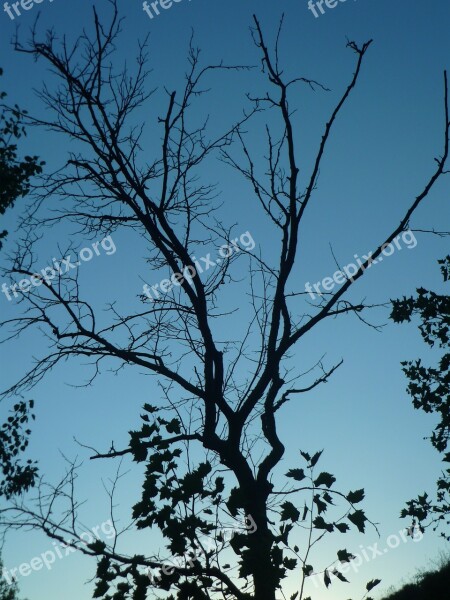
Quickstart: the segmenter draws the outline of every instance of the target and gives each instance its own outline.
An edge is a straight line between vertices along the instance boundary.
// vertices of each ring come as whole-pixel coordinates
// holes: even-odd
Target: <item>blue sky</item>
[[[284,10],[281,58],[287,77],[308,76],[331,88],[328,93],[297,87],[291,101],[297,109],[294,119],[301,167],[300,180],[305,181],[330,110],[353,74],[355,61],[345,39],[375,40],[367,55],[359,83],[337,124],[321,170],[320,183],[302,235],[302,251],[293,277],[299,288],[333,274],[336,269],[329,245],[342,265],[376,247],[398,222],[431,173],[443,142],[443,69],[450,67],[450,6],[446,0],[429,3],[362,0],[342,2],[315,19],[304,0],[209,0],[182,0],[151,20],[137,0],[118,0],[121,13],[125,18],[119,55],[132,62],[137,40],[149,35],[151,85],[160,87],[145,117],[150,131],[157,132],[157,119],[166,99],[162,88],[177,89],[186,67],[186,54],[192,28],[204,61],[254,65],[260,62],[248,31],[255,11],[271,42]],[[398,516],[404,501],[433,486],[440,469],[439,458],[424,438],[431,430],[434,420],[412,409],[399,361],[422,356],[436,358],[425,347],[415,326],[389,324],[380,334],[354,318],[347,317],[322,324],[297,347],[292,360],[304,372],[325,353],[327,364],[345,360],[328,384],[287,407],[280,422],[288,450],[282,464],[287,469],[298,464],[298,448],[313,451],[324,448],[323,468],[336,474],[342,488],[366,487],[366,511],[380,526],[382,548],[388,535],[396,534],[406,525]],[[137,427],[140,407],[159,391],[154,381],[129,368],[116,376],[105,372],[91,388],[73,388],[84,382],[90,371],[74,361],[59,366],[31,393],[38,407],[31,448],[47,477],[56,481],[64,466],[63,455],[86,459],[78,482],[80,496],[88,500],[81,511],[88,528],[108,519],[108,500],[101,481],[114,473],[114,466],[91,463],[72,439],[107,448],[113,438],[118,448],[127,444],[127,430]],[[10,41],[18,24],[24,38],[40,9],[40,27],[52,26],[59,37],[72,38],[90,22],[92,1],[46,0],[12,20],[0,12],[0,64],[5,70],[2,85],[11,100],[41,116],[44,110],[33,90],[50,77],[45,66],[13,51]],[[448,253],[448,239],[418,234],[416,248],[403,248],[368,271],[350,294],[354,300],[364,297],[374,303],[409,294],[419,285],[442,289],[437,260]],[[118,251],[108,256],[104,253],[79,269],[81,280],[92,300],[100,305],[115,299],[121,307],[135,302],[144,280],[151,283],[161,280],[161,274],[145,272],[142,243],[120,233],[113,237]],[[313,600],[358,598],[366,580],[377,577],[383,581],[375,598],[436,556],[446,546],[431,532],[419,543],[407,543],[366,564],[346,583],[313,592]],[[236,233],[249,231],[265,256],[273,259],[276,248],[272,231],[257,207],[250,188],[225,165],[211,161],[209,177],[219,185],[222,221],[236,224]],[[93,565],[83,557],[71,556],[57,562],[53,568],[20,579],[21,591],[30,600],[59,599],[63,588],[66,600],[89,598]],[[260,90],[264,82],[258,69],[249,72],[211,77],[211,96],[198,104],[196,117],[209,113],[214,128],[220,129],[236,120],[246,102],[245,93]],[[38,333],[0,348],[1,380],[11,384],[41,351],[44,341]],[[448,179],[438,184],[412,221],[412,228],[449,230],[450,216]],[[38,533],[10,534],[4,552],[6,567],[15,567],[51,548],[51,543]],[[62,165],[68,150],[65,139],[35,129],[29,133],[25,152],[40,154],[51,169]],[[70,231],[58,227],[48,231],[39,248],[39,264],[45,266],[66,242]],[[129,473],[119,497],[123,508],[138,499],[141,472]],[[18,234],[14,233],[21,203],[5,217],[5,227],[12,231],[4,251],[12,250]],[[374,531],[344,541],[351,551],[378,541]],[[22,308],[0,296],[0,314],[13,318]],[[245,324],[245,311],[224,327],[239,334]],[[230,306],[240,304],[239,287],[227,289],[225,297]],[[257,150],[262,135],[256,125],[249,128],[250,141]],[[326,563],[335,546],[320,549],[316,563]],[[380,309],[370,317],[376,323],[387,323],[388,312]],[[96,1],[99,15],[107,15],[107,2]],[[79,236],[73,241],[79,249],[92,242]],[[148,153],[154,149],[154,137],[147,135]],[[153,543],[131,538],[130,544]],[[9,407],[5,404],[0,407],[3,417]]]

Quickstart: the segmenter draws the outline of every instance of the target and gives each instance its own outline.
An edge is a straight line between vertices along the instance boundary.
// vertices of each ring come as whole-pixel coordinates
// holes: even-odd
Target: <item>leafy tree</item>
[[[397,323],[409,321],[416,315],[420,320],[419,330],[427,346],[441,348],[443,353],[436,367],[426,367],[421,360],[402,362],[403,370],[409,381],[408,391],[412,398],[414,408],[439,417],[430,439],[433,446],[442,456],[445,467],[437,481],[437,491],[435,499],[431,498],[427,492],[408,502],[406,507],[402,512],[403,517],[411,517],[423,526],[432,525],[435,529],[441,525],[450,525],[450,450],[449,446],[450,438],[450,295],[442,295],[419,287],[416,296],[393,301],[391,317]],[[450,282],[450,255],[439,262],[444,282]],[[450,535],[443,530],[442,535],[450,541]]]
[[[3,562],[0,556],[0,600],[19,600],[19,592],[17,582],[8,583],[2,575],[3,569]]]
[[[42,168],[45,163],[39,160],[37,156],[26,156],[21,160],[18,155],[18,147],[17,143],[20,138],[26,135],[24,120],[27,111],[22,110],[16,105],[12,108],[6,106],[3,102],[7,95],[5,92],[0,92],[0,215],[3,215],[8,208],[13,207],[16,200],[21,197],[25,197],[30,192],[30,181],[33,176],[42,173]],[[2,246],[2,241],[8,233],[3,229],[0,233],[0,249]],[[0,77],[4,70],[0,69]]]
[[[90,448],[92,460],[131,459],[146,466],[141,496],[131,512],[138,530],[160,529],[166,546],[145,555],[121,553],[118,536],[110,546],[100,540],[87,546],[80,536],[74,492],[77,465],[71,465],[63,482],[39,492],[37,507],[15,503],[2,512],[2,523],[17,527],[40,527],[53,539],[64,540],[98,559],[96,597],[106,600],[145,600],[149,594],[170,598],[272,600],[280,596],[291,572],[298,587],[291,600],[304,600],[308,577],[321,571],[328,586],[334,578],[346,582],[341,566],[353,559],[348,549],[340,549],[333,564],[324,570],[314,564],[313,551],[321,540],[344,535],[352,528],[363,533],[369,521],[361,507],[365,490],[339,490],[334,474],[317,468],[323,451],[302,451],[285,476],[280,472],[285,446],[280,436],[280,418],[297,398],[329,380],[342,361],[326,366],[319,359],[309,367],[304,386],[291,356],[296,347],[307,357],[307,339],[313,329],[343,315],[360,315],[370,304],[348,300],[349,291],[388,244],[409,227],[411,217],[446,170],[450,132],[447,75],[444,76],[444,148],[431,173],[401,219],[351,277],[346,277],[339,289],[312,302],[293,276],[302,237],[334,126],[356,87],[370,42],[347,44],[355,59],[355,69],[326,124],[309,172],[300,180],[300,156],[292,106],[294,85],[325,91],[323,84],[301,77],[287,80],[281,67],[278,38],[270,50],[258,19],[254,16],[253,39],[260,54],[265,94],[247,97],[250,103],[240,120],[217,134],[192,115],[192,107],[211,85],[207,78],[249,69],[241,65],[200,65],[199,51],[190,44],[188,73],[180,90],[168,92],[165,113],[154,121],[161,129],[161,146],[154,156],[145,151],[143,131],[154,92],[147,89],[146,44],[141,45],[133,74],[112,60],[122,25],[115,0],[111,0],[112,19],[103,23],[94,8],[94,32],[85,31],[72,48],[51,31],[42,39],[35,29],[26,45],[17,44],[18,51],[49,64],[57,82],[45,84],[41,97],[50,109],[47,121],[33,121],[62,136],[72,150],[62,169],[47,175],[40,193],[41,225],[46,226],[45,204],[58,201],[59,213],[52,216],[52,224],[73,220],[86,235],[97,236],[123,230],[146,242],[145,263],[157,271],[164,268],[176,282],[151,301],[142,293],[135,305],[130,297],[126,315],[109,302],[107,311],[98,312],[98,299],[90,302],[75,271],[59,271],[22,294],[19,305],[27,305],[25,317],[1,324],[19,334],[34,328],[44,330],[51,346],[6,394],[16,395],[40,382],[50,370],[69,358],[91,359],[94,366],[93,382],[105,361],[157,375],[162,395],[144,404],[141,417],[126,448]],[[209,160],[217,155],[242,176],[248,191],[274,231],[266,252],[248,247],[225,257],[202,275],[193,254],[200,247],[231,245],[237,240],[215,202],[215,188],[207,182]],[[18,253],[9,271],[12,276],[32,277],[35,257],[30,241]],[[226,304],[225,284],[236,287],[242,317],[248,324],[237,341],[232,328],[235,307]],[[254,147],[246,131],[256,121],[257,128],[270,112],[270,126],[266,125],[266,152]],[[247,296],[236,280],[236,262],[249,265]],[[32,227],[39,226],[39,213],[34,213]],[[379,582],[368,582],[367,593]]]

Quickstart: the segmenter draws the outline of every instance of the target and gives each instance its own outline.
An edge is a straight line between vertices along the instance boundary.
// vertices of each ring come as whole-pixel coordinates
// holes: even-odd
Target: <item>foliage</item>
[[[22,110],[16,105],[12,108],[7,107],[2,102],[8,95],[4,92],[0,92],[0,210],[0,215],[4,214],[7,209],[13,207],[16,200],[27,195],[30,189],[30,179],[35,175],[42,173],[42,168],[45,163],[39,160],[37,156],[25,156],[22,160],[18,156],[18,147],[17,143],[20,138],[26,135],[24,121],[27,111]],[[0,249],[2,245],[2,241],[8,233],[3,230],[0,234]],[[4,71],[0,69],[0,77]]]
[[[19,592],[17,583],[14,581],[10,585],[2,575],[3,569],[3,563],[0,557],[0,600],[19,600]]]
[[[25,451],[29,443],[29,436],[32,432],[28,428],[24,430],[30,419],[34,419],[34,415],[30,412],[34,406],[34,402],[32,400],[28,402],[20,401],[14,405],[13,410],[5,423],[0,427],[0,462],[3,478],[0,482],[0,497],[3,496],[8,500],[13,496],[27,491],[35,485],[37,473],[37,464],[30,459],[28,459],[24,467],[20,462],[19,455]]]
[[[422,572],[418,574],[414,581],[405,585],[399,590],[386,596],[381,600],[424,600],[428,599],[437,600],[447,600],[449,592],[450,570],[450,560],[447,558],[438,568],[433,570]]]
[[[450,524],[450,469],[447,465],[450,461],[449,443],[450,437],[450,295],[441,295],[419,287],[417,296],[393,301],[391,317],[396,323],[410,321],[416,314],[420,320],[419,328],[423,339],[430,348],[436,347],[444,351],[436,367],[426,367],[421,360],[402,362],[403,370],[409,381],[408,391],[412,398],[414,408],[437,416],[438,420],[430,439],[435,449],[442,454],[445,467],[437,481],[437,494],[434,500],[425,492],[407,503],[407,507],[402,512],[402,517],[410,516],[424,526],[427,522],[435,528]],[[444,282],[450,282],[450,255],[439,262]],[[444,530],[441,535],[450,539]]]

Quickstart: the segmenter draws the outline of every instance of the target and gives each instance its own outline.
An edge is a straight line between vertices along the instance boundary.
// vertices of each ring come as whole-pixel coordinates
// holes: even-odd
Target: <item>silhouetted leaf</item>
[[[366,590],[369,591],[370,591],[380,583],[382,581],[379,579],[375,579],[370,581],[369,581],[366,586]]]
[[[365,494],[365,490],[363,488],[358,490],[349,492],[349,493],[346,497],[346,498],[350,503],[355,504],[361,502],[364,498]]]
[[[367,520],[367,518],[362,510],[358,510],[348,515],[348,519],[356,526],[361,533],[365,533],[365,523]]]
[[[321,472],[320,474],[314,482],[314,486],[318,487],[323,485],[327,487],[331,487],[336,480],[336,479],[332,474],[325,472]]]
[[[331,496],[328,492],[324,492],[322,497],[328,504],[333,505],[335,505],[334,504],[333,500]]]
[[[297,522],[300,516],[298,509],[297,509],[291,502],[287,501],[281,505],[282,510],[281,517],[280,517],[283,522],[289,519],[293,521],[293,522]]]
[[[355,558],[355,556],[350,553],[345,549],[337,551],[337,554],[339,561],[345,563],[345,562],[349,562]]]
[[[302,481],[306,476],[303,469],[290,469],[286,474],[287,477],[292,478],[297,481]]]
[[[307,503],[305,503],[302,516],[302,521],[304,521],[309,511],[309,509],[306,504]]]
[[[325,512],[326,512],[327,508],[328,508],[326,503],[322,501],[319,495],[315,493],[313,500],[317,507],[319,515]]]
[[[311,466],[314,467],[317,463],[319,459],[323,452],[323,450],[316,453],[315,453],[310,462]]]
[[[328,523],[320,516],[318,516],[314,519],[313,524],[315,528],[320,529],[327,530],[328,532],[332,532],[334,528],[333,524],[332,523]]]
[[[298,559],[285,557],[283,560],[283,565],[286,569],[291,570],[295,569],[295,568],[297,565],[297,560]]]
[[[332,572],[334,576],[336,576],[340,581],[345,582],[349,582],[341,572],[336,569],[335,568]]]

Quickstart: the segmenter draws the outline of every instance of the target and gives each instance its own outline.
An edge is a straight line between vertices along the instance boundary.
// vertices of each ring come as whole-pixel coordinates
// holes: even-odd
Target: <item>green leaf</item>
[[[331,579],[327,570],[325,570],[324,575],[324,583],[327,588],[329,587],[331,583]]]
[[[346,523],[334,523],[335,527],[342,533],[346,533],[350,528],[349,527]]]

